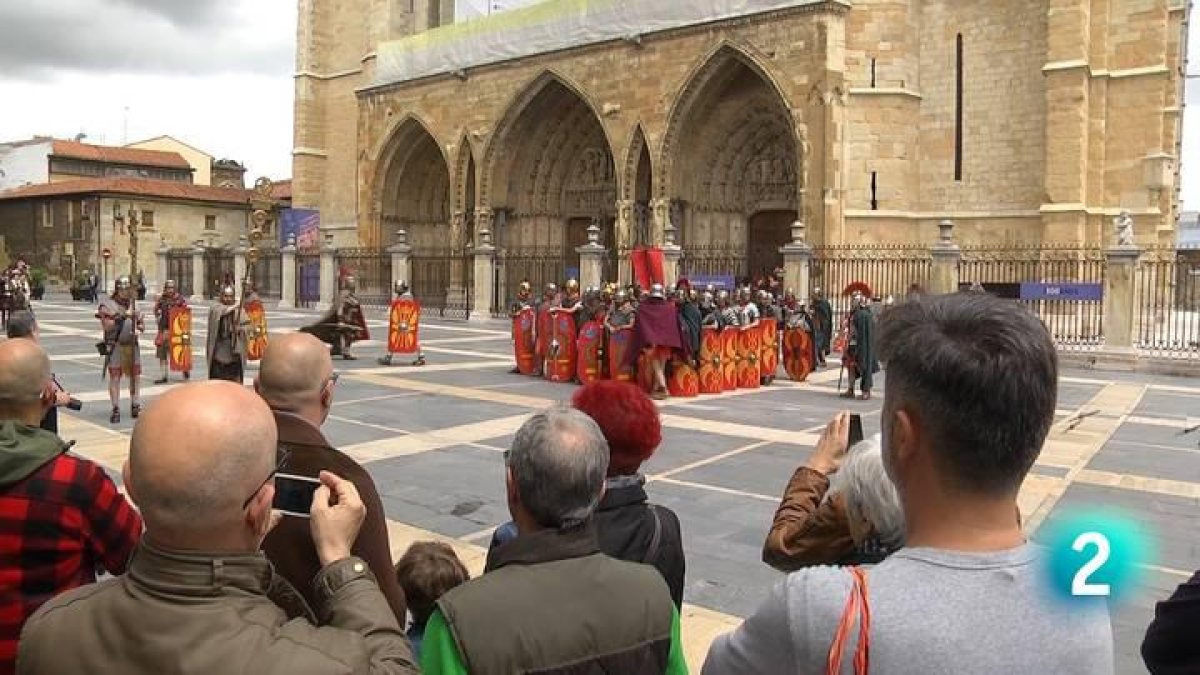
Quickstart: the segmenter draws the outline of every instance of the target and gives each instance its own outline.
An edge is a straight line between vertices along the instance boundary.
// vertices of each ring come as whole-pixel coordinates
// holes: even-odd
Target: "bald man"
[[[18,637],[27,617],[57,594],[94,581],[97,565],[114,574],[122,574],[142,531],[142,521],[101,468],[90,461],[66,454],[67,446],[52,432],[38,428],[44,414],[55,402],[49,359],[35,341],[21,338],[0,343],[0,560],[2,564],[0,587],[0,675],[14,673]]]
[[[304,333],[291,333],[272,337],[263,355],[255,388],[274,412],[280,451],[289,453],[288,473],[316,477],[322,471],[330,471],[353,483],[367,507],[367,516],[352,552],[369,564],[400,625],[406,624],[406,600],[394,573],[383,506],[372,478],[355,460],[332,447],[320,430],[331,409],[337,379],[328,347],[314,336]],[[265,538],[264,551],[281,575],[287,579],[312,603],[314,590],[312,581],[321,566],[313,550],[309,529],[303,519],[289,516]]]
[[[115,581],[69,592],[44,605],[27,623],[20,642],[19,675],[74,673],[207,673],[399,675],[416,673],[408,642],[365,563],[350,553],[366,510],[353,484],[325,472],[314,495],[308,527],[322,568],[316,579],[315,605],[309,608],[291,586],[277,574],[258,547],[276,519],[272,512],[277,440],[271,411],[256,394],[232,382],[215,381],[185,385],[167,393],[150,406],[134,429],[124,476],[131,495],[141,508],[148,529],[133,556],[128,573]]]

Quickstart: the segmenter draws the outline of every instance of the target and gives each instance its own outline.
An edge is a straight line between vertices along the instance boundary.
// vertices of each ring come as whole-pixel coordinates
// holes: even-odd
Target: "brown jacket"
[[[291,453],[284,473],[315,477],[324,469],[354,483],[366,508],[366,517],[351,552],[369,565],[399,624],[406,625],[406,600],[395,576],[383,506],[372,479],[365,469],[353,459],[330,446],[319,429],[306,420],[291,413],[275,411],[280,449]],[[311,538],[309,520],[286,515],[264,541],[263,550],[281,575],[304,594],[305,599],[311,604],[315,598],[311,582],[321,567]]]
[[[18,652],[17,675],[54,675],[84,673],[206,675],[216,673],[252,673],[256,675],[415,675],[417,671],[408,642],[363,561],[352,557],[329,565],[316,577],[316,612],[323,625],[318,627],[304,616],[306,609],[294,589],[275,574],[269,561],[260,554],[222,556],[164,551],[143,540],[135,551],[127,574],[114,580],[74,589],[48,602],[25,623]]]
[[[790,572],[806,566],[838,564],[855,552],[855,542],[851,537],[845,503],[841,494],[835,494],[827,500],[822,501],[829,487],[828,477],[805,466],[796,470],[787,487],[782,501],[777,510],[763,549],[763,562],[781,571]]]

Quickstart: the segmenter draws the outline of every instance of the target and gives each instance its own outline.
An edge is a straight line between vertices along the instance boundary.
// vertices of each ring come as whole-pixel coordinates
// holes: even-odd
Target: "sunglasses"
[[[291,455],[290,450],[284,450],[277,462],[276,466],[264,480],[250,495],[244,502],[241,508],[245,510],[260,490],[268,483],[275,478],[275,476],[286,468]]]

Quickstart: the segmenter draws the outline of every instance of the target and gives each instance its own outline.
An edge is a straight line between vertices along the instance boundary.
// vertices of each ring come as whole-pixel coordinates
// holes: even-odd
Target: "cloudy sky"
[[[13,140],[38,134],[70,137],[83,132],[91,142],[117,145],[168,133],[218,157],[234,158],[248,165],[249,176],[290,177],[291,165],[294,49],[297,0],[0,0],[0,140]],[[1189,88],[1184,137],[1184,209],[1200,210],[1200,81]],[[535,0],[458,0],[460,14],[485,14],[489,3],[502,9]],[[1200,35],[1190,41],[1191,70],[1200,74]]]

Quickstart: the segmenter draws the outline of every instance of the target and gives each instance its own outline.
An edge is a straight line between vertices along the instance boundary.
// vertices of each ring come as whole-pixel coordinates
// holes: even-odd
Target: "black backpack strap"
[[[661,546],[662,525],[660,516],[658,512],[657,507],[651,504],[648,508],[654,519],[654,529],[652,537],[642,561],[643,563],[650,564],[658,557],[658,552]]]

